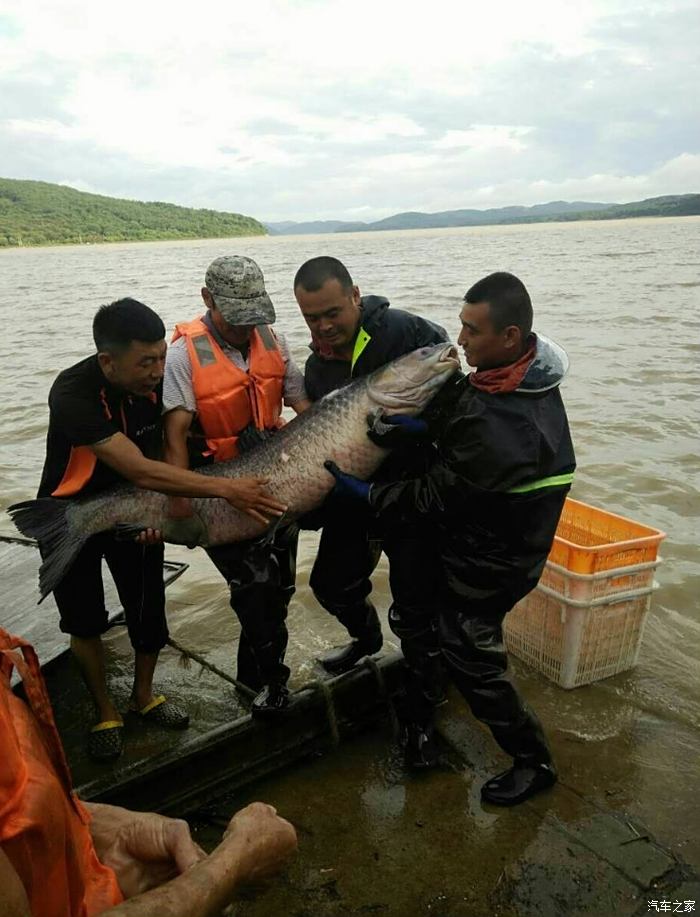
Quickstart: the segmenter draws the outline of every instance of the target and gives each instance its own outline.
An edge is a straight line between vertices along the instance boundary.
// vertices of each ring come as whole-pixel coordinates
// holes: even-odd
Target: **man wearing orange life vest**
[[[102,914],[112,917],[211,917],[229,903],[239,885],[275,874],[297,847],[294,828],[263,803],[254,803],[233,816],[221,844],[208,856],[193,842],[186,822],[150,813],[132,812],[117,806],[81,803],[72,791],[71,779],[36,655],[31,645],[0,628],[0,857],[0,913],[5,917],[91,917]],[[26,702],[12,692],[11,685],[13,670],[21,676]]]
[[[281,414],[284,403],[299,413],[309,406],[301,373],[292,360],[284,337],[271,329],[276,317],[260,268],[252,259],[241,256],[222,256],[210,264],[201,293],[208,312],[192,321],[178,324],[166,360],[163,395],[166,460],[183,468],[235,458],[248,443],[260,441],[283,425]],[[241,624],[237,663],[237,679],[257,692],[250,711],[257,716],[272,716],[286,708],[289,670],[283,663],[287,643],[286,614],[294,588],[298,528],[293,526],[280,529],[270,541],[255,540],[206,549],[208,554],[230,586],[231,604]],[[188,500],[171,500],[171,514],[186,516],[191,512]]]

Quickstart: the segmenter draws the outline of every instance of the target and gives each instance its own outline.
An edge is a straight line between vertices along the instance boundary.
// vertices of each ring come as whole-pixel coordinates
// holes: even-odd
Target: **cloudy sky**
[[[433,0],[413,4],[395,0],[199,0],[182,3],[153,0],[0,0],[0,176],[58,182],[109,195],[239,211],[264,219],[377,219],[402,210],[435,210],[537,203],[555,199],[625,201],[667,193],[700,192],[700,4],[695,0]]]

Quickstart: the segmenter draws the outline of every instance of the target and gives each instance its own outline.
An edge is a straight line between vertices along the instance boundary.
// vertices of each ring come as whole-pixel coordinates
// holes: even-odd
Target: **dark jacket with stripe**
[[[370,339],[353,365],[350,361],[323,357],[313,349],[305,364],[305,387],[310,400],[314,401],[360,377],[368,375],[393,360],[422,347],[448,342],[448,334],[442,326],[420,316],[398,309],[391,308],[388,299],[379,296],[369,295],[361,298],[362,315],[360,327],[369,335]],[[394,480],[423,470],[426,466],[426,452],[433,452],[427,444],[417,444],[394,450],[374,475],[372,480]]]
[[[470,616],[502,616],[537,584],[549,552],[569,485],[567,475],[575,469],[575,457],[559,386],[569,364],[565,354],[557,345],[540,336],[535,357],[520,387],[514,392],[491,394],[471,386],[468,376],[459,376],[438,395],[431,409],[431,421],[436,437],[436,449],[431,467],[423,477],[387,484],[373,483],[369,499],[384,528],[420,521],[435,535],[445,573],[446,600]]]
[[[305,387],[310,400],[315,401],[355,379],[369,374],[392,360],[419,348],[448,341],[448,337],[444,328],[424,318],[399,309],[390,309],[390,302],[384,297],[369,295],[361,298],[362,315],[361,327],[371,338],[352,367],[350,361],[323,357],[314,350],[308,358],[305,367]]]

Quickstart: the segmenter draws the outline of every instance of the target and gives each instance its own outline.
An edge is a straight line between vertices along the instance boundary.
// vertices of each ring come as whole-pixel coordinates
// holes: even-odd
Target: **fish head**
[[[420,414],[439,389],[460,367],[459,355],[456,347],[452,344],[442,343],[418,349],[393,361],[372,374],[368,379],[368,391],[371,398],[378,408],[388,413]]]

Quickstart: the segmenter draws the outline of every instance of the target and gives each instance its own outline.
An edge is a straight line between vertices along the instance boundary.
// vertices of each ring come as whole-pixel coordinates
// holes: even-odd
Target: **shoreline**
[[[349,232],[315,233],[259,233],[231,236],[199,236],[137,240],[131,239],[78,242],[74,241],[21,245],[0,245],[0,253],[7,251],[33,251],[41,249],[74,248],[120,245],[139,245],[169,243],[185,243],[240,239],[296,239],[308,237],[323,238],[335,238],[365,236],[379,234],[383,236],[392,233],[414,233],[437,232],[444,233],[467,230],[497,229],[501,230],[516,229],[537,226],[566,226],[600,224],[606,225],[632,222],[645,223],[658,220],[700,220],[700,214],[662,214],[599,219],[551,220],[494,223],[443,227],[426,227],[361,230]]]

